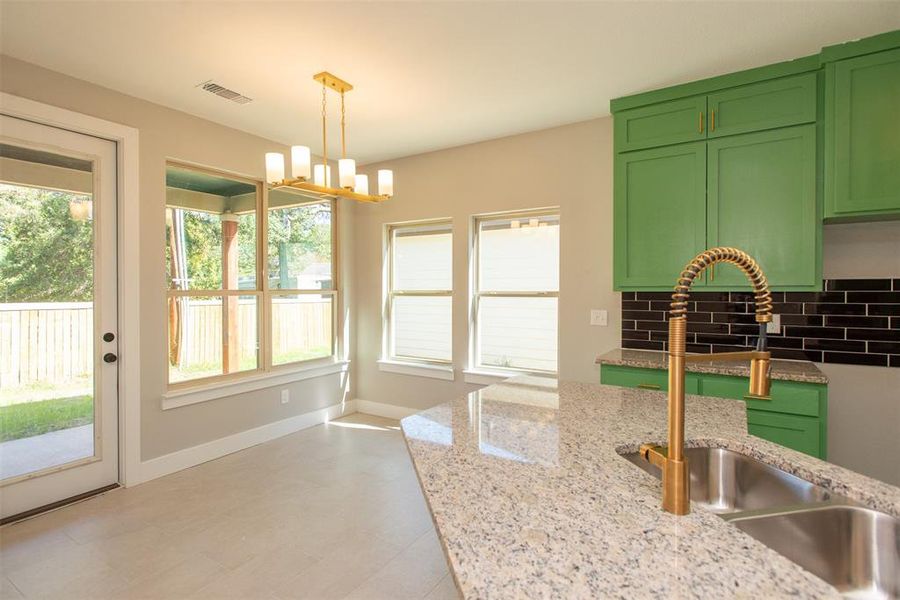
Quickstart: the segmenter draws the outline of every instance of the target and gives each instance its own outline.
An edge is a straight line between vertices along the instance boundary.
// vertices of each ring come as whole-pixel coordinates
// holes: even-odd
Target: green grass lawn
[[[93,395],[78,396],[22,403],[9,406],[0,407],[0,442],[35,436],[52,431],[90,424],[93,420]]]

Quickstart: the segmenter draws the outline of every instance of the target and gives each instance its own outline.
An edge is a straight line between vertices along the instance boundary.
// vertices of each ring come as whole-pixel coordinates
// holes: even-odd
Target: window
[[[392,360],[443,363],[450,363],[452,359],[452,238],[451,222],[443,221],[388,227],[388,248],[389,260],[386,308],[386,356]]]
[[[271,318],[271,366],[277,366],[335,355],[335,286],[333,201],[312,201],[290,190],[272,190],[268,196],[268,287],[271,291],[267,293]]]
[[[168,335],[168,381],[171,387],[194,385],[218,378],[238,376],[269,371],[274,367],[335,355],[334,317],[333,212],[333,201],[312,200],[288,190],[272,190],[265,199],[261,182],[172,164],[167,166],[166,231],[166,252]]]
[[[545,212],[525,213],[487,216],[475,218],[475,255],[473,279],[473,325],[472,354],[474,368],[494,369],[498,368],[551,373],[557,371],[559,266],[559,214]]]

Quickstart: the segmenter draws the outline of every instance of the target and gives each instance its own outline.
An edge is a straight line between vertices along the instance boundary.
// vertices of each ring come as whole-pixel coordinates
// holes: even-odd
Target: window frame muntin
[[[336,361],[340,350],[339,311],[338,307],[340,301],[338,257],[338,204],[335,198],[310,199],[297,205],[329,203],[331,212],[331,260],[332,290],[273,290],[268,287],[268,200],[269,188],[265,181],[223,170],[211,168],[177,160],[165,160],[166,171],[170,167],[189,170],[253,185],[256,189],[256,263],[255,267],[256,285],[255,289],[179,290],[170,288],[167,273],[165,286],[166,300],[163,305],[166,328],[166,348],[168,348],[169,306],[171,298],[184,297],[221,297],[223,302],[222,340],[226,340],[227,320],[224,299],[228,296],[255,296],[257,303],[257,368],[174,382],[170,381],[170,367],[167,351],[164,363],[166,389],[167,393],[199,390],[222,383],[235,382],[244,379],[280,375],[287,371],[297,370],[300,365],[311,367],[320,364],[330,364]],[[284,292],[290,295],[305,293],[328,294],[332,299],[331,355],[324,357],[319,357],[277,365],[272,364],[271,298]]]
[[[452,254],[453,224],[451,217],[418,221],[387,224],[385,228],[386,236],[386,259],[385,294],[383,312],[383,328],[384,334],[382,354],[382,360],[414,365],[418,364],[444,367],[453,365],[453,288],[453,258]],[[449,297],[451,301],[450,325],[451,331],[451,349],[450,358],[445,360],[399,355],[395,354],[395,322],[393,318],[395,297]],[[394,290],[395,257],[394,248],[395,233],[399,230],[414,230],[420,229],[424,233],[429,229],[435,233],[448,232],[451,237],[451,264],[450,268],[451,290]]]
[[[559,291],[528,291],[520,290],[498,291],[481,291],[480,253],[479,249],[481,224],[486,221],[547,216],[554,216],[561,222],[560,206],[534,209],[487,213],[473,216],[471,234],[471,253],[469,343],[469,370],[474,371],[491,371],[515,374],[559,375],[558,362],[559,343],[557,343],[557,367],[554,371],[481,364],[479,317],[481,297],[533,298],[557,298],[557,342],[559,334]]]

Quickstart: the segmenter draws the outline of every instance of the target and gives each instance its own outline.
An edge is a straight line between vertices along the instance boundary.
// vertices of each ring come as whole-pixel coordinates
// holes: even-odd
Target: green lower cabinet
[[[667,391],[668,387],[668,373],[664,370],[628,367],[613,365],[604,365],[601,370],[601,384],[656,390]],[[685,391],[689,394],[699,394],[699,377],[693,373],[686,373],[685,382]]]
[[[742,377],[687,372],[685,380],[686,393],[746,401],[748,420],[748,430],[751,434],[822,459],[826,459],[827,441],[827,386],[823,384],[776,380],[771,383],[770,400],[745,399],[748,389],[748,379]],[[668,375],[666,370],[610,365],[602,365],[601,370],[601,384],[666,390]]]
[[[756,436],[813,456],[825,459],[825,453],[823,445],[824,441],[820,435],[820,419],[813,417],[783,414],[749,409],[747,411],[749,433]]]

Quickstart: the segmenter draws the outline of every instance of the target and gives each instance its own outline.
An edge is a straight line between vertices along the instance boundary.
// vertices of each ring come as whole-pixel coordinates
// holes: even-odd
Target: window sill
[[[377,361],[379,370],[385,372],[444,380],[453,381],[455,376],[453,367],[449,365],[445,366],[420,363],[416,363],[381,359]]]
[[[230,396],[332,374],[346,372],[349,367],[349,360],[337,360],[328,362],[320,362],[291,369],[281,369],[240,379],[211,384],[195,388],[185,388],[170,391],[162,395],[162,409],[167,410],[217,399]]]
[[[510,372],[494,371],[475,369],[467,369],[463,371],[464,377],[464,381],[468,383],[488,385],[494,384],[525,373],[517,372]]]

